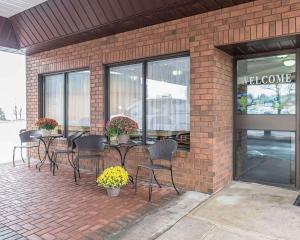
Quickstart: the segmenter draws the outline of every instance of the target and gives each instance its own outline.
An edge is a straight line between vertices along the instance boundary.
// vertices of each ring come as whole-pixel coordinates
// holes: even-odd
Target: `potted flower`
[[[106,125],[107,134],[110,138],[111,139],[113,137],[117,137],[117,140],[119,144],[125,144],[127,143],[129,139],[129,135],[134,134],[139,129],[138,125],[135,121],[128,117],[122,116],[116,116],[111,119]]]
[[[97,184],[107,189],[108,196],[113,197],[119,196],[121,187],[127,185],[129,177],[127,172],[123,167],[119,166],[114,166],[116,167],[110,167],[104,170],[102,174],[97,178]]]
[[[37,127],[42,130],[44,135],[51,134],[51,130],[52,131],[58,126],[58,122],[56,120],[49,118],[40,118],[36,123]]]

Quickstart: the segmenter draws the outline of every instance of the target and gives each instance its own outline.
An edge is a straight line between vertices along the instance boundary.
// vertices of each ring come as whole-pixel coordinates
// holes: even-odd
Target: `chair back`
[[[39,138],[42,134],[43,133],[39,130],[27,130],[29,131],[24,131],[20,132],[19,136],[20,138],[21,143],[38,142],[39,142]],[[37,137],[34,137],[35,136]]]
[[[103,151],[107,142],[107,137],[102,135],[86,135],[88,136],[83,136],[79,138],[76,139],[75,142],[77,149],[78,152],[85,151],[92,151],[96,152],[99,151]]]
[[[77,131],[79,132],[76,132],[73,134],[67,137],[67,144],[68,148],[70,148],[75,149],[76,147],[76,145],[75,140],[79,138],[83,135],[83,132]]]
[[[175,153],[177,149],[177,145],[178,145],[176,141],[172,139],[163,139],[165,140],[161,140],[148,147],[149,155],[150,153],[150,159],[152,163],[155,160],[169,160],[171,163],[172,159],[172,158]]]

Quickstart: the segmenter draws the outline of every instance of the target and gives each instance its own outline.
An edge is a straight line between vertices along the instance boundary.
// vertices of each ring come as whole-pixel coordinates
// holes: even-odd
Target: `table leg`
[[[133,146],[129,146],[127,147],[123,156],[122,163],[123,161],[123,166],[125,169],[125,165],[126,157],[129,151],[137,145],[131,145]],[[133,184],[134,184],[134,180],[133,176],[129,175],[129,181]]]
[[[39,168],[39,172],[41,169],[41,168],[46,160],[48,158],[50,162],[50,169],[51,171],[52,167],[56,167],[56,162],[55,164],[52,160],[52,157],[50,156],[50,152],[49,150],[52,143],[55,138],[49,138],[48,142],[46,143],[42,138],[41,141],[43,142],[45,149],[45,153],[43,159],[42,158]],[[38,165],[37,163],[36,168]]]
[[[39,168],[39,172],[42,165],[43,165],[47,157],[47,146],[46,142],[42,139],[39,140],[43,143],[45,149],[45,153],[42,159],[41,159],[39,155],[40,161],[41,162],[36,164],[36,168]]]
[[[117,150],[118,154],[119,153],[121,165],[124,169],[126,169],[125,164],[126,156],[128,152],[132,147],[133,149],[133,146],[126,147],[124,154],[124,156],[122,153],[119,147],[115,146],[111,146],[116,150]],[[134,181],[132,176],[130,174],[129,176],[129,181],[134,184]]]

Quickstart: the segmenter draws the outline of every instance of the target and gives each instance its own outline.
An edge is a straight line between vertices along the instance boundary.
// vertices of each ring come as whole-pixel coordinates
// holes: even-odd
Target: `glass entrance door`
[[[296,157],[295,148],[296,144],[295,139],[297,127],[296,126],[296,54],[287,54],[274,56],[237,60],[237,67],[236,92],[236,129],[235,134],[236,144],[235,178],[243,180],[264,183],[274,185],[290,186],[295,184],[295,163]]]

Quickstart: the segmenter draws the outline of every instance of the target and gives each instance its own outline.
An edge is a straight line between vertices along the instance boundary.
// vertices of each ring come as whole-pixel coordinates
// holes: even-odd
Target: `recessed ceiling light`
[[[288,67],[296,65],[295,64],[295,60],[287,60],[283,62],[284,65]]]
[[[177,76],[182,74],[182,71],[180,70],[173,70],[172,73],[174,76]]]
[[[288,57],[288,55],[278,55],[277,58],[284,58]]]
[[[130,79],[135,80],[139,79],[138,78],[137,76],[130,76]]]
[[[116,75],[121,75],[121,73],[120,72],[110,71],[111,74]]]

